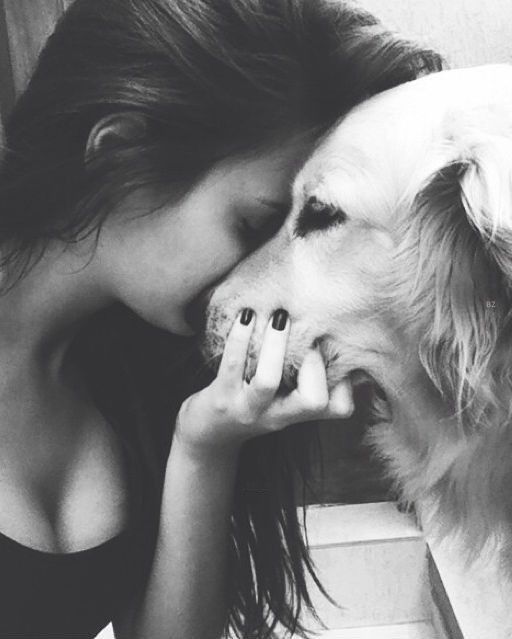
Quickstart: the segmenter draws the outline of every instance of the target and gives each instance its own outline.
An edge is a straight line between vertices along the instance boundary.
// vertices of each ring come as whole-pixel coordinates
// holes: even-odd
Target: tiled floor
[[[373,627],[392,627],[398,624],[416,624],[430,621],[432,604],[428,582],[427,551],[426,543],[413,518],[398,511],[394,503],[384,503],[321,507],[311,507],[308,511],[308,536],[312,552],[312,557],[321,581],[329,594],[340,604],[341,608],[331,605],[310,582],[312,601],[320,617],[329,629],[359,629]],[[313,619],[305,618],[306,626],[321,630]],[[351,637],[345,633],[342,637]]]

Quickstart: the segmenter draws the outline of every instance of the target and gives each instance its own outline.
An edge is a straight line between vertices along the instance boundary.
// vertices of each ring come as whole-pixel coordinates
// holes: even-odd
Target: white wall
[[[359,0],[359,3],[377,16],[388,26],[435,48],[446,57],[451,66],[461,67],[494,62],[505,62],[512,63],[512,0]]]

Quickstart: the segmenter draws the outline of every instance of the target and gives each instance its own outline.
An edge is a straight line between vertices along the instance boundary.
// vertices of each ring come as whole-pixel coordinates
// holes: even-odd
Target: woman
[[[342,113],[364,97],[439,67],[439,58],[385,34],[367,13],[327,0],[76,0],[51,36],[28,87],[8,121],[0,182],[3,295],[0,299],[1,441],[0,526],[1,597],[0,636],[94,637],[112,618],[117,636],[125,638],[216,638],[227,625],[241,637],[268,637],[278,621],[291,630],[303,631],[298,619],[302,604],[310,604],[303,573],[312,569],[297,525],[294,470],[306,462],[307,431],[296,430],[291,447],[284,426],[311,418],[345,416],[351,412],[350,390],[343,384],[329,399],[321,356],[313,350],[302,365],[297,390],[286,398],[276,396],[290,319],[282,308],[271,318],[256,377],[249,386],[243,380],[244,361],[254,316],[244,308],[232,331],[216,380],[183,402],[174,427],[176,410],[185,393],[174,336],[190,334],[195,300],[279,226],[288,207],[291,178],[318,136]]]

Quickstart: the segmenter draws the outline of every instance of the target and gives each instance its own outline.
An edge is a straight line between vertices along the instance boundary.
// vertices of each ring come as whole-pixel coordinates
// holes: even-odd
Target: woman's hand
[[[323,359],[318,349],[312,349],[306,354],[298,375],[297,388],[285,397],[276,397],[282,374],[290,323],[286,311],[277,311],[267,326],[263,341],[255,374],[248,384],[244,379],[247,353],[254,325],[254,313],[247,308],[238,317],[227,339],[217,377],[210,385],[187,399],[180,409],[174,436],[177,441],[193,453],[210,455],[216,450],[235,450],[245,441],[253,437],[281,429],[291,424],[317,419],[346,418],[353,412],[352,390],[348,379],[341,382],[329,395]]]

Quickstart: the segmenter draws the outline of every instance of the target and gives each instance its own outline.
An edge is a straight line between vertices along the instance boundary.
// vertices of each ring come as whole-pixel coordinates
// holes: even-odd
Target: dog
[[[250,378],[268,319],[277,308],[287,308],[292,322],[282,383],[292,388],[304,354],[315,342],[320,345],[330,386],[363,370],[385,397],[389,417],[371,429],[369,436],[377,452],[385,458],[407,501],[436,505],[428,525],[462,533],[462,539],[473,552],[492,537],[504,538],[507,553],[512,532],[512,65],[492,65],[434,73],[385,92],[360,104],[338,122],[320,142],[293,182],[291,210],[278,234],[236,267],[213,291],[207,311],[205,351],[209,359],[222,354],[224,341],[238,312],[246,306],[256,310],[257,320],[247,365]]]

